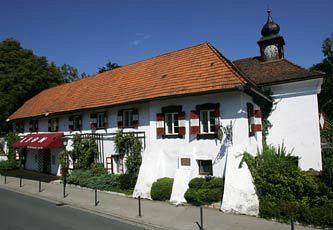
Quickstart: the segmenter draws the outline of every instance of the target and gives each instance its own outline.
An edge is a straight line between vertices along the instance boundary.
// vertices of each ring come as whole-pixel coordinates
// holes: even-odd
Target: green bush
[[[262,152],[259,152],[256,158],[246,152],[242,161],[246,162],[251,172],[259,199],[260,204],[259,206],[260,216],[266,218],[274,218],[283,221],[288,221],[291,216],[300,223],[327,226],[328,222],[332,224],[332,214],[325,214],[322,210],[328,211],[332,206],[332,200],[329,188],[317,178],[313,176],[307,175],[298,168],[294,161],[286,151],[283,145],[276,148],[272,146],[264,145]]]
[[[171,195],[173,183],[173,180],[174,179],[165,177],[166,178],[161,178],[152,184],[151,191],[151,198],[154,200],[160,200],[162,201],[169,200]]]
[[[102,190],[109,191],[123,192],[127,192],[127,188],[123,189],[120,185],[120,179],[121,175],[112,174],[100,173],[94,174],[92,170],[74,170],[68,177],[67,181],[69,184],[73,184],[89,188]]]
[[[127,190],[134,189],[136,182],[137,178],[133,176],[130,174],[121,174],[119,177],[119,179],[120,189]]]
[[[191,204],[199,206],[205,204],[209,204],[220,201],[222,197],[223,193],[224,185],[224,181],[222,178],[214,177],[209,177],[205,178],[196,178],[192,179],[189,183],[189,188],[184,195],[187,202]]]
[[[7,160],[5,161],[0,161],[0,170],[9,170],[18,169],[19,167],[19,163],[17,161],[13,160]]]
[[[107,172],[105,168],[104,167],[103,163],[93,163],[91,166],[91,170],[93,175],[102,175],[107,174]]]

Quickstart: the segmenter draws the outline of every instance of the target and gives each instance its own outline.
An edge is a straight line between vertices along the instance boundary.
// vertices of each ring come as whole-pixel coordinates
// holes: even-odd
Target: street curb
[[[62,200],[46,197],[39,193],[33,193],[22,190],[20,190],[4,185],[0,184],[0,188],[8,190],[13,192],[32,197],[42,200],[47,201],[56,205],[59,204],[64,204],[69,207],[82,211],[91,213],[100,216],[110,219],[116,220],[125,223],[133,225],[144,228],[145,229],[160,230],[164,230],[171,229],[171,228],[149,223],[135,219],[126,217],[112,213],[106,213],[92,209],[88,207],[84,207],[73,203],[71,202],[65,202]]]

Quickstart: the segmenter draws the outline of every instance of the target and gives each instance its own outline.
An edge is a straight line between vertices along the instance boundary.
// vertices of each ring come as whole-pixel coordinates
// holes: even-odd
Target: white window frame
[[[58,132],[57,127],[59,127],[58,124],[59,122],[57,118],[51,118],[50,120],[50,124],[51,132],[57,132],[57,130]]]
[[[133,111],[135,110],[131,109],[127,109],[123,110],[123,128],[132,128],[133,126]],[[128,119],[126,122],[126,118]],[[125,115],[128,114],[128,116]]]
[[[215,129],[213,130],[211,130],[211,124],[210,119],[211,121],[210,112],[214,112],[216,111],[212,109],[208,109],[206,110],[200,110],[200,133],[203,134],[213,134],[215,133]],[[204,132],[203,123],[203,118],[202,120],[203,115],[202,115],[204,112],[207,113],[208,127],[208,132]],[[215,115],[214,118],[215,120]],[[214,124],[216,125],[215,122]]]
[[[213,175],[213,164],[212,160],[197,160],[199,169],[199,175]],[[200,169],[203,167],[201,166],[203,161],[210,161],[211,163],[211,172],[202,172]]]
[[[172,112],[170,113],[166,113],[164,114],[165,126],[165,134],[168,135],[175,135],[179,134],[179,120],[178,122],[178,126],[176,126],[175,125],[175,115],[176,115],[180,114],[176,112]],[[171,116],[172,120],[171,125],[172,125],[171,130],[172,130],[170,134],[169,132],[168,119],[167,120],[169,114],[173,115]],[[178,132],[175,132],[175,128],[176,128],[178,127]]]
[[[73,130],[76,131],[80,131],[82,129],[82,117],[79,115],[74,115],[73,118]],[[81,125],[78,125],[81,127],[77,127],[76,124],[76,120],[80,120],[81,121],[77,123],[79,124],[80,123]]]
[[[104,128],[104,124],[105,114],[104,112],[100,112],[96,114],[96,127],[97,129],[101,129]]]

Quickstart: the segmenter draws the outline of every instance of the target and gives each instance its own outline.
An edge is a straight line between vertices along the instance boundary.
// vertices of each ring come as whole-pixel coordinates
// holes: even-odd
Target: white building
[[[272,125],[266,142],[277,145],[283,142],[289,150],[294,149],[293,154],[299,157],[299,167],[304,170],[310,169],[321,170],[321,157],[317,97],[321,87],[322,73],[310,71],[295,65],[284,58],[284,39],[279,34],[279,26],[273,22],[269,12],[268,20],[262,31],[262,37],[258,43],[261,51],[259,57],[242,59],[231,62],[209,43],[205,43],[131,64],[84,79],[45,90],[29,100],[8,118],[14,125],[14,130],[26,137],[19,146],[27,149],[26,168],[56,174],[60,173],[57,157],[58,153],[64,148],[56,138],[46,144],[36,144],[45,135],[50,135],[55,132],[65,136],[69,141],[66,147],[71,148],[71,137],[74,133],[87,134],[99,134],[99,159],[111,173],[124,173],[124,160],[115,153],[113,139],[115,133],[121,128],[126,132],[134,132],[142,141],[144,148],[142,152],[143,159],[134,195],[150,198],[150,185],[160,177],[174,177],[173,193],[171,199],[176,203],[185,202],[183,195],[187,188],[190,179],[202,175],[212,175],[226,178],[225,192],[222,210],[256,214],[258,204],[250,174],[246,167],[239,170],[238,165],[244,150],[254,154],[262,147],[262,137],[261,112],[257,98],[266,101],[271,99],[263,94],[265,89],[271,89],[274,106],[272,114],[268,118]],[[223,138],[218,138],[218,130],[224,130]],[[50,148],[53,143],[56,148]],[[54,144],[57,140],[59,145]]]

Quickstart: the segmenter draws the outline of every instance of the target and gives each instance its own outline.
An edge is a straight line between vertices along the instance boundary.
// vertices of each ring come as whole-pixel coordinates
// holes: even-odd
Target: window
[[[29,122],[30,126],[29,131],[32,132],[38,132],[38,120],[32,120]]]
[[[200,113],[200,133],[204,134],[208,134],[215,133],[215,110],[201,110]]]
[[[178,113],[166,113],[165,116],[165,133],[168,135],[178,134],[179,132],[179,128]]]
[[[212,166],[212,160],[198,160],[199,171],[199,175],[213,175]]]
[[[73,130],[77,130],[75,131],[81,130],[82,126],[80,125],[82,124],[81,117],[80,115],[75,115],[77,116],[73,116]]]
[[[24,133],[24,123],[23,121],[19,121],[14,123],[13,131],[17,133]]]
[[[104,112],[102,113],[97,113],[97,129],[105,128],[105,122],[106,116]]]
[[[123,110],[123,127],[126,128],[133,127],[133,110],[131,109],[129,110]]]
[[[51,118],[53,119],[49,119],[49,132],[57,132],[58,130],[58,119],[56,118]]]

